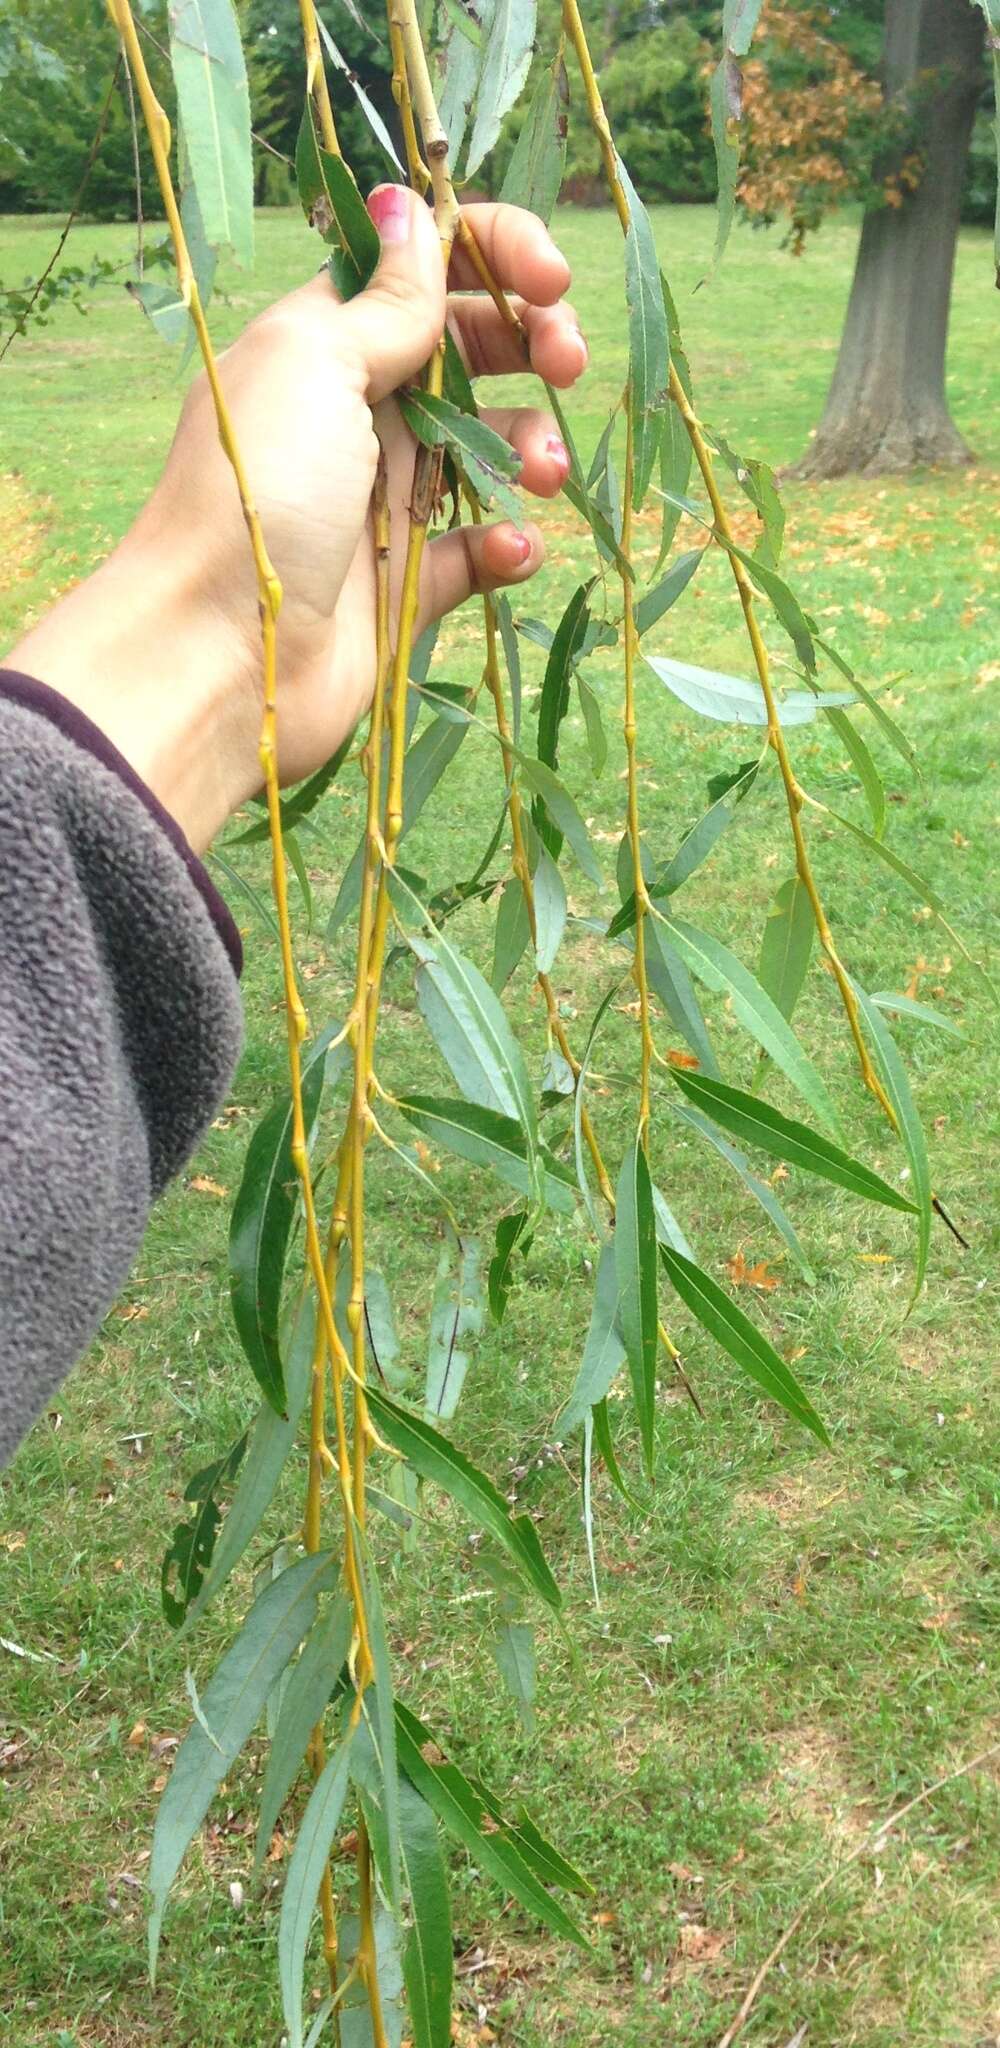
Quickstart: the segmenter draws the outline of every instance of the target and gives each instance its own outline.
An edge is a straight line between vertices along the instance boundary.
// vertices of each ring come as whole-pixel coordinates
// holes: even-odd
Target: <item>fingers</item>
[[[539,218],[523,209],[504,203],[463,206],[463,215],[495,280],[506,291],[516,292],[536,306],[553,306],[569,288],[570,268]],[[481,283],[477,273],[459,241],[453,251],[448,283],[458,289],[477,289]]]
[[[569,453],[558,432],[555,421],[550,413],[530,408],[485,408],[480,415],[492,429],[506,440],[520,457],[522,466],[518,482],[536,496],[548,498],[556,496],[565,482],[571,466]]]
[[[539,530],[530,524],[522,531],[508,521],[494,526],[459,527],[431,541],[425,551],[421,577],[420,630],[462,604],[469,596],[521,583],[535,574],[544,557],[544,544]]]
[[[374,403],[420,372],[441,336],[445,318],[445,287],[440,245],[430,208],[404,186],[387,185],[376,188],[366,204],[380,234],[382,257],[369,286],[337,310],[337,345],[360,358],[370,403]]]
[[[539,376],[558,389],[571,387],[587,366],[589,352],[573,307],[564,300],[553,306],[534,306],[517,297],[511,301],[527,334],[529,367]],[[452,299],[449,310],[449,323],[471,375],[504,374],[526,369],[521,339],[505,321],[489,297],[484,296]]]

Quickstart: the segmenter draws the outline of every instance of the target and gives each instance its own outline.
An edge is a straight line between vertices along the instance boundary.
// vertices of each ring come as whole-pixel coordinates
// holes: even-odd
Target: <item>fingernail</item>
[[[383,246],[399,246],[408,239],[410,227],[410,197],[406,187],[389,184],[376,187],[367,199],[368,212],[377,227]]]
[[[546,441],[546,450],[550,458],[560,469],[564,477],[569,475],[571,467],[571,460],[568,449],[562,439],[556,435],[549,435]]]
[[[580,347],[582,358],[582,363],[581,368],[585,370],[589,362],[590,356],[589,346],[582,332],[578,330],[576,337]]]
[[[514,566],[521,566],[528,561],[532,552],[532,545],[528,536],[515,530],[510,543],[510,551]]]

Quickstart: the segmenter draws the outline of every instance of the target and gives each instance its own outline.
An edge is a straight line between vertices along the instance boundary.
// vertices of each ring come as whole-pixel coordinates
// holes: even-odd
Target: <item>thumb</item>
[[[368,371],[367,396],[373,405],[418,373],[431,355],[443,332],[446,313],[446,287],[440,244],[432,214],[425,202],[403,185],[382,185],[374,189],[367,203],[382,244],[381,260],[368,286],[338,311],[338,332],[356,351]]]

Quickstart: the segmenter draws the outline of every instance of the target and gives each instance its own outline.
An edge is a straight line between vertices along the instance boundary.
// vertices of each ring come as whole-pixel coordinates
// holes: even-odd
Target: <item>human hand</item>
[[[395,621],[416,446],[391,395],[425,365],[447,321],[473,376],[525,369],[521,344],[486,296],[465,292],[477,282],[465,256],[456,248],[447,282],[429,207],[404,188],[386,186],[368,202],[382,239],[382,260],[367,290],[342,306],[324,273],[259,316],[219,361],[225,396],[270,555],[284,590],[278,625],[278,763],[282,782],[298,781],[327,759],[371,702],[375,671],[375,577],[369,508],[380,440],[388,466]],[[179,820],[194,845],[203,849],[226,817],[261,786],[257,749],[262,707],[262,670],[253,564],[234,479],[217,439],[210,392],[203,375],[191,387],[161,482],[115,555],[34,631],[11,658],[74,698],[105,730]],[[505,205],[476,205],[466,211],[491,269],[522,315],[532,367],[555,386],[570,386],[586,366],[587,348],[563,294],[570,279],[567,265],[537,217]],[[430,540],[425,551],[417,631],[477,591],[519,582],[536,572],[544,554],[538,527],[504,523],[456,529]],[[523,487],[542,498],[557,494],[570,462],[550,414],[532,408],[484,413],[521,456]]]

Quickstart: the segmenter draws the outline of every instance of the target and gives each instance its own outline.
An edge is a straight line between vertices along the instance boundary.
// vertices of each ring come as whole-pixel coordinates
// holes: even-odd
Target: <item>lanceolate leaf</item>
[[[739,805],[753,786],[761,764],[757,761],[749,764],[730,782],[725,790],[687,833],[673,856],[649,882],[650,894],[657,900],[664,900],[674,893],[706,859],[717,841],[734,817]],[[624,901],[608,928],[609,936],[615,936],[635,923],[635,898],[633,892]]]
[[[942,899],[924,878],[883,841],[878,839],[850,820],[822,805],[821,809],[837,824],[904,880],[921,902],[927,904],[934,912],[942,928],[975,971],[996,1005],[1000,1006],[1000,994],[980,962],[974,959],[961,937],[945,916]]]
[[[318,12],[316,18],[320,35],[334,66],[347,80],[368,124],[397,172],[405,179],[405,171],[397,153],[390,133],[377,108],[368,95],[351,66],[340,50]]]
[[[254,1869],[261,1867],[283,1806],[299,1774],[313,1728],[322,1717],[350,1649],[354,1616],[347,1596],[341,1592],[315,1622],[299,1658],[289,1672],[282,1698],[277,1727],[270,1748],[260,1799]]]
[[[229,1244],[229,1271],[234,1320],[252,1372],[278,1415],[284,1414],[287,1400],[279,1339],[280,1307],[285,1260],[298,1198],[298,1182],[291,1156],[293,1116],[290,1098],[277,1104],[260,1123],[251,1141],[231,1218]],[[302,1099],[307,1144],[318,1114],[326,1070],[326,1051],[336,1027],[331,1026],[313,1049],[303,1068]],[[345,1046],[341,1065],[349,1057]]]
[[[327,762],[311,777],[282,799],[280,805],[282,831],[285,835],[309,816],[338,774],[353,744],[355,734],[352,730]],[[230,847],[261,842],[270,837],[270,820],[265,816],[225,843]]]
[[[186,1628],[192,1625],[219,1591],[255,1535],[275,1491],[282,1470],[297,1435],[299,1421],[310,1386],[315,1323],[315,1307],[311,1295],[302,1299],[284,1348],[287,1418],[278,1417],[268,1401],[263,1401],[253,1424],[237,1488],[216,1542],[211,1567],[199,1592],[188,1610]]]
[[[542,72],[510,160],[499,196],[502,201],[527,209],[548,223],[557,200],[565,165],[569,91],[565,65],[560,52],[552,65]]]
[[[686,495],[693,458],[692,444],[679,409],[673,400],[669,400],[664,414],[660,447],[659,487],[663,497],[661,537],[657,566],[658,571],[668,555],[681,515],[680,507],[677,501]],[[671,352],[675,367],[680,374],[677,337],[671,334]]]
[[[668,1247],[660,1246],[660,1258],[678,1295],[710,1335],[765,1393],[825,1443],[830,1442],[824,1425],[796,1379],[770,1343],[709,1275]]]
[[[541,800],[545,811],[560,835],[567,840],[579,865],[589,880],[600,888],[602,876],[585,823],[574,800],[556,775],[546,764],[517,751],[522,778]],[[552,851],[550,831],[547,842]]]
[[[650,629],[678,599],[698,569],[706,551],[704,548],[694,548],[677,557],[665,575],[637,604],[635,613],[637,630],[640,636]]]
[[[618,1289],[620,1326],[632,1381],[636,1412],[647,1469],[652,1470],[655,1415],[655,1380],[658,1333],[656,1246],[656,1230],[649,1170],[642,1146],[638,1138],[625,1155],[618,1180],[614,1240],[615,1269]]]
[[[718,180],[718,215],[713,267],[717,267],[727,243],[733,219],[740,159],[739,126],[742,109],[742,80],[738,59],[747,54],[761,10],[762,0],[725,0],[723,16],[723,56],[712,78],[710,94],[713,139],[716,153]]]
[[[560,1606],[560,1593],[543,1556],[535,1528],[528,1516],[513,1517],[493,1483],[464,1457],[462,1453],[428,1423],[400,1407],[370,1383],[367,1397],[377,1426],[391,1446],[407,1458],[419,1476],[440,1486],[478,1526],[489,1529],[500,1541],[538,1593],[553,1609]]]
[[[525,1734],[532,1735],[535,1727],[534,1703],[536,1684],[536,1665],[534,1633],[530,1623],[507,1619],[500,1626],[492,1647],[497,1666],[507,1689],[516,1703]]]
[[[569,704],[570,678],[574,661],[582,649],[589,621],[588,598],[591,586],[588,582],[577,589],[566,608],[553,637],[547,660],[539,706],[537,744],[537,759],[551,770],[557,767],[559,730]],[[554,820],[550,819],[541,800],[537,796],[532,808],[534,822],[541,838],[552,854],[557,857],[563,840]]]
[[[900,756],[915,772],[920,773],[916,753],[904,731],[885,709],[879,699],[866,689],[851,667],[835,647],[820,637],[812,619],[808,622],[815,644],[827,657],[849,684],[859,700],[870,711],[886,737]]]
[[[746,1158],[725,1136],[710,1119],[695,1108],[686,1105],[677,1108],[676,1114],[689,1127],[705,1137],[738,1174],[770,1219],[790,1250],[808,1285],[815,1285],[816,1275],[806,1256],[789,1217],[768,1183],[760,1180],[753,1172]]]
[[[499,1829],[483,1798],[453,1764],[429,1764],[424,1753],[430,1739],[429,1732],[401,1706],[397,1704],[397,1730],[401,1766],[412,1783],[444,1825],[471,1853],[477,1865],[554,1933],[586,1948],[586,1941],[574,1921],[535,1874],[523,1852],[528,1844],[517,1845],[507,1832]]]
[[[439,1261],[431,1321],[425,1399],[428,1418],[447,1421],[452,1418],[459,1402],[469,1364],[470,1348],[481,1333],[485,1311],[485,1299],[482,1282],[480,1245],[476,1239],[469,1237],[456,1241],[447,1239]]]
[[[577,1077],[574,1104],[574,1140],[577,1181],[595,1229],[600,1235],[602,1228],[589,1187],[584,1160],[583,1119],[587,1077],[598,1032],[605,1014],[622,984],[616,982],[601,999],[591,1024],[579,1073]]]
[[[504,885],[499,898],[495,928],[493,961],[490,979],[492,990],[499,997],[529,946],[531,935],[530,922],[522,884],[518,876],[510,876]]]
[[[830,1129],[837,1131],[837,1118],[823,1082],[774,1003],[740,961],[711,936],[680,920],[656,915],[687,967],[708,986],[730,997],[735,1016],[777,1064]]]
[[[646,655],[645,659],[656,675],[681,702],[701,716],[726,723],[765,727],[767,723],[766,703],[760,684],[662,657]],[[808,691],[789,691],[777,702],[778,723],[785,728],[813,722],[819,709],[843,706],[855,701],[854,692],[815,693]]]
[[[395,1733],[395,1705],[390,1652],[380,1585],[370,1550],[366,1550],[363,1566],[369,1633],[374,1669],[374,1693],[368,1692],[365,1707],[368,1727],[375,1751],[379,1774],[378,1797],[384,1823],[385,1841],[382,1876],[390,1907],[398,1920],[401,1912],[400,1875],[402,1856],[400,1824],[400,1790]]]
[[[659,1189],[655,1185],[652,1189],[655,1229],[657,1243],[664,1243],[693,1260],[695,1255],[673,1212]]]
[[[536,0],[494,0],[481,59],[481,69],[474,121],[464,171],[466,179],[473,176],[498,138],[504,117],[518,100],[528,74],[534,45],[536,18]]]
[[[380,259],[380,238],[355,182],[343,160],[320,147],[315,133],[311,103],[307,101],[296,145],[296,177],[300,201],[309,222],[334,251],[333,266],[334,281],[342,298],[351,298],[368,283]]]
[[[540,850],[539,859],[533,879],[537,937],[536,944],[536,963],[540,972],[548,974],[554,963],[565,928],[567,915],[567,900],[565,887],[559,869],[544,845]]]
[[[646,970],[650,987],[666,1011],[676,1029],[699,1061],[701,1069],[708,1074],[718,1075],[719,1069],[704,1017],[688,970],[676,949],[665,935],[658,920],[648,919],[645,926]]]
[[[195,1505],[194,1516],[177,1524],[161,1565],[161,1599],[165,1616],[172,1627],[179,1627],[202,1586],[212,1559],[218,1529],[222,1518],[217,1495],[226,1482],[234,1478],[245,1453],[249,1431],[245,1431],[222,1458],[195,1474],[185,1489],[184,1500]]]
[[[906,996],[884,992],[871,992],[870,999],[879,1009],[910,1017],[917,1021],[932,1025],[960,1038],[965,1035],[954,1021],[932,1008]]]
[[[783,543],[785,514],[773,471],[767,463],[739,455],[722,435],[712,428],[711,439],[744,492],[756,510],[761,524],[761,531],[754,550],[755,556],[771,568],[777,568]]]
[[[253,182],[249,90],[239,25],[231,0],[175,0],[169,9],[170,51],[179,115],[185,132],[186,149],[207,240],[214,248],[228,244],[245,267],[253,263]]]
[[[529,1220],[528,1212],[523,1210],[500,1218],[496,1226],[495,1252],[488,1271],[488,1296],[491,1315],[498,1326],[503,1320],[512,1283],[512,1265],[514,1252]],[[524,1242],[522,1249],[527,1252],[531,1242],[530,1235]]]
[[[876,836],[881,840],[886,820],[886,803],[884,786],[869,749],[845,712],[828,707],[826,717],[848,753],[862,786],[871,816]]]
[[[154,1977],[160,1930],[167,1896],[188,1847],[206,1813],[214,1793],[235,1760],[259,1718],[269,1693],[313,1622],[319,1596],[332,1588],[338,1573],[338,1562],[330,1553],[318,1553],[298,1561],[266,1586],[255,1602],[237,1638],[201,1696],[203,1715],[215,1741],[196,1723],[181,1744],[157,1814],[149,1872],[152,1903],[149,1928],[150,1970]]]
[[[511,486],[520,471],[520,460],[510,445],[479,417],[462,412],[448,400],[420,390],[412,389],[397,393],[397,403],[416,438],[429,447],[443,446],[448,450],[485,507],[498,510],[519,525],[523,522],[523,505]]]
[[[289,2036],[289,2048],[303,2048],[302,2016],[303,1978],[306,1947],[319,1890],[348,1789],[351,1730],[339,1740],[314,1787],[301,1822],[285,1880],[278,1936],[278,1954],[284,2016]]]
[[[532,1145],[536,1127],[534,1096],[524,1059],[499,1000],[477,968],[439,932],[433,943],[416,934],[407,940],[418,962],[417,992],[423,1016],[458,1085],[469,1099],[519,1121]]]
[[[917,1253],[913,1298],[919,1293],[925,1273],[930,1239],[932,1200],[930,1172],[924,1133],[901,1058],[879,1008],[853,980],[852,986],[873,1043],[876,1059],[886,1093],[895,1113],[900,1136],[910,1163],[912,1192],[919,1219]]]
[[[903,1212],[915,1213],[916,1204],[869,1168],[807,1126],[788,1118],[755,1096],[700,1075],[674,1070],[673,1080],[692,1103],[744,1143],[757,1146],[769,1154],[847,1189],[860,1197]]]
[[[409,1930],[403,1950],[402,1963],[413,2048],[447,2048],[450,2039],[453,1971],[450,1898],[447,1871],[435,1819],[430,1807],[405,1776],[399,1778],[399,1820],[403,1883],[409,1895]],[[377,1767],[366,1728],[361,1728],[352,1751],[352,1770],[359,1775],[369,1832],[383,1886],[387,1882],[388,1840],[380,1805]]]
[[[633,509],[640,508],[650,480],[662,432],[670,366],[668,322],[654,240],[649,219],[620,157],[616,163],[630,212],[625,254],[626,288],[629,322],[629,405],[633,426],[634,448]]]
[[[609,1239],[603,1244],[598,1262],[592,1314],[583,1356],[575,1384],[564,1409],[557,1420],[557,1429],[560,1435],[569,1435],[585,1420],[594,1405],[605,1397],[625,1358],[625,1350],[618,1325],[618,1283],[614,1242]]]
[[[761,985],[786,1020],[790,1021],[808,970],[815,930],[815,921],[808,893],[796,874],[781,884],[769,908],[763,932],[758,974]]]
[[[477,1105],[451,1099],[412,1095],[399,1098],[398,1105],[404,1116],[431,1140],[470,1162],[493,1169],[522,1195],[533,1196],[538,1192],[523,1132],[517,1122]],[[568,1215],[574,1210],[575,1182],[567,1170],[543,1145],[537,1153],[542,1167],[541,1184],[548,1207]]]

